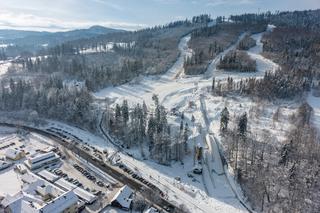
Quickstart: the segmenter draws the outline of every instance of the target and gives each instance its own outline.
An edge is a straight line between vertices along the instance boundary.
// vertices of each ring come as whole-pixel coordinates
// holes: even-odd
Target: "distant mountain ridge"
[[[41,31],[43,32],[34,31],[14,30],[6,29],[0,30],[0,43],[11,44],[21,46],[31,46],[35,48],[39,47],[45,44],[48,46],[52,46],[69,41],[84,38],[89,38],[105,34],[120,32],[125,32],[125,30],[115,29],[96,25],[91,27],[87,29],[80,29],[63,32],[51,32]]]
[[[43,32],[37,31],[33,31],[17,30],[5,29],[1,29],[0,32],[0,40],[2,41],[16,39],[23,38],[29,36],[33,36],[46,35],[50,34],[50,32],[46,32],[42,31]]]

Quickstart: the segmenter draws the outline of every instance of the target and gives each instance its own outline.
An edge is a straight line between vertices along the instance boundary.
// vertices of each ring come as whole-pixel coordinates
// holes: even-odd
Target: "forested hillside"
[[[104,35],[109,34],[120,32],[126,32],[123,30],[113,29],[100,26],[93,26],[88,29],[81,29],[62,32],[38,32],[34,31],[12,30],[0,30],[0,42],[7,45],[4,49],[7,55],[11,57],[23,56],[27,56],[31,57],[38,51],[49,48],[53,47],[60,44],[79,39],[91,39],[100,35]]]
[[[4,118],[18,126],[29,125],[55,135],[48,127],[67,133],[71,146],[66,146],[62,153],[68,159],[77,142],[83,150],[87,148],[92,162],[102,169],[97,177],[110,170],[113,180],[120,173],[119,187],[125,179],[129,187],[144,189],[133,193],[137,198],[151,190],[159,191],[155,198],[168,203],[183,212],[198,213],[216,212],[307,213],[320,213],[320,10],[300,11],[234,15],[212,19],[210,15],[201,15],[188,19],[134,31],[117,30],[96,26],[88,29],[54,33],[21,31],[0,31],[0,36],[4,37],[0,46],[0,111]],[[99,176],[94,187],[84,188],[89,192],[104,198],[98,189],[103,187]],[[117,187],[110,178],[109,190]],[[146,203],[148,196],[141,198],[141,203]],[[87,139],[77,141],[78,134]],[[104,209],[114,207],[100,205]],[[167,206],[159,206],[167,211]],[[146,210],[144,205],[139,211]]]
[[[157,95],[153,95],[154,108],[148,107],[145,102],[135,105],[130,109],[128,105],[128,101],[124,100],[122,104],[117,104],[114,110],[106,110],[105,119],[106,126],[108,127],[110,134],[114,135],[123,142],[123,146],[129,149],[138,147],[141,155],[145,159],[152,159],[161,164],[170,165],[172,161],[178,161],[183,162],[185,155],[189,153],[187,142],[189,137],[190,131],[187,121],[185,119],[183,113],[180,117],[180,126],[178,130],[170,125],[168,122],[168,113],[164,106],[159,103],[159,99]],[[143,148],[145,147],[149,148],[146,150]]]
[[[281,65],[280,69],[274,72],[267,72],[261,80],[253,78],[235,83],[231,78],[227,85],[216,90],[216,94],[238,94],[272,102],[280,102],[284,100],[291,100],[300,104],[295,113],[290,116],[290,121],[281,122],[291,122],[294,126],[287,135],[287,139],[284,143],[274,142],[271,136],[265,135],[259,139],[254,135],[247,131],[247,123],[249,119],[246,114],[242,116],[229,116],[232,112],[221,112],[221,129],[227,158],[236,172],[238,180],[241,184],[254,208],[262,212],[318,212],[320,207],[318,202],[320,189],[319,180],[319,140],[316,126],[311,121],[313,110],[311,106],[304,101],[307,95],[311,91],[316,95],[318,90],[319,68],[320,57],[319,52],[320,39],[319,22],[320,14],[318,9],[317,11],[289,12],[274,14],[232,16],[231,19],[238,23],[249,22],[253,19],[263,22],[267,21],[277,27],[272,32],[266,33],[262,40],[263,44],[263,54]],[[274,122],[278,122],[279,117],[284,116],[279,109],[273,113]],[[226,131],[225,127],[232,118],[234,126]]]
[[[23,111],[27,112],[30,120],[42,118],[49,118],[67,122],[94,131],[97,117],[92,110],[91,103],[92,105],[92,96],[86,88],[72,89],[65,86],[62,79],[57,77],[50,77],[50,78],[40,83],[40,84],[28,81],[22,80],[15,81],[10,78],[9,82],[3,80],[1,83],[0,109],[5,112],[18,111]]]
[[[257,70],[256,66],[257,66],[255,61],[251,59],[249,55],[246,52],[237,50],[235,51],[230,51],[225,57],[221,58],[219,63],[218,68],[221,69],[229,71],[252,72],[254,72]]]
[[[150,75],[163,73],[173,64],[179,55],[178,46],[181,37],[189,33],[193,30],[207,24],[211,20],[209,16],[203,16],[196,17],[192,20],[174,22],[167,25],[142,30],[135,32],[126,32],[118,33],[97,37],[94,39],[84,39],[63,44],[47,50],[40,51],[39,54],[46,57],[38,56],[35,60],[27,57],[24,61],[23,66],[28,72],[37,73],[52,73],[59,72],[82,81],[85,81],[88,88],[93,91],[108,86],[121,84],[129,81],[141,74]],[[85,50],[91,50],[89,53]]]
[[[204,73],[210,61],[232,44],[236,42],[241,33],[256,33],[265,31],[267,26],[266,22],[260,23],[251,22],[249,23],[231,23],[218,18],[217,24],[213,26],[209,26],[198,29],[193,32],[189,45],[193,51],[192,57],[187,60],[185,64],[185,74],[190,75],[196,75]]]

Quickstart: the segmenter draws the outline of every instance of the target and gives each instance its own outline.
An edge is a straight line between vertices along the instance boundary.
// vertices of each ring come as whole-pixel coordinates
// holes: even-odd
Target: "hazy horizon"
[[[63,31],[75,29],[86,28],[95,25],[99,25],[112,28],[130,30],[134,30],[166,23],[172,21],[185,19],[200,14],[209,14],[213,17],[220,16],[227,16],[235,14],[271,11],[286,11],[312,9],[316,9],[320,7],[319,0],[307,0],[303,1],[295,0],[284,0],[280,2],[275,0],[177,0],[141,0],[137,1],[121,0],[57,0],[53,2],[48,0],[29,0],[28,2],[21,0],[4,0],[0,2],[0,29],[11,29],[41,31]]]

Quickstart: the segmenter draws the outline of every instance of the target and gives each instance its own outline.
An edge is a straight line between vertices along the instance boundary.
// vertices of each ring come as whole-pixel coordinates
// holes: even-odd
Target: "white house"
[[[47,152],[49,153],[40,154],[36,154],[29,157],[27,159],[25,162],[25,165],[31,170],[37,169],[50,164],[58,161],[60,158],[56,153],[52,152]]]
[[[24,151],[11,148],[10,148],[6,149],[5,155],[6,157],[7,158],[11,160],[19,160],[24,157],[25,157],[25,155]]]

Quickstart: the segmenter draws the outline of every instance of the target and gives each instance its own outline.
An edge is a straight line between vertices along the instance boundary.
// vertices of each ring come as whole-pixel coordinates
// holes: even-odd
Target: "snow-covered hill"
[[[240,36],[237,42],[217,56],[210,64],[206,73],[202,76],[184,76],[183,63],[187,55],[192,54],[192,50],[188,48],[189,35],[182,38],[179,47],[181,53],[179,58],[172,68],[163,75],[157,76],[143,76],[129,83],[116,87],[108,87],[94,94],[97,99],[111,98],[116,103],[120,103],[125,99],[129,101],[132,105],[144,101],[151,106],[152,103],[152,95],[157,94],[161,103],[169,110],[173,108],[177,108],[185,112],[186,118],[190,120],[193,114],[196,118],[197,123],[203,127],[207,126],[206,132],[217,133],[215,130],[216,123],[211,127],[211,120],[217,121],[224,102],[220,102],[221,107],[214,107],[216,111],[212,110],[212,104],[209,98],[208,107],[202,106],[206,102],[200,98],[207,93],[206,88],[210,87],[212,82],[212,76],[223,82],[229,77],[233,77],[236,80],[252,77],[262,77],[266,71],[275,71],[279,66],[261,55],[262,49],[262,45],[261,40],[263,33],[252,35],[252,38],[258,42],[256,46],[247,51],[251,58],[257,61],[258,72],[253,73],[227,72],[216,68],[220,57],[222,57],[231,50],[235,49],[239,41],[243,38],[244,34]],[[188,173],[193,164],[186,159],[185,168],[177,163],[170,167],[166,167],[147,161],[141,162],[125,156],[120,156],[123,162],[139,171],[141,175],[153,182],[168,193],[169,199],[186,206],[193,212],[239,212],[246,211],[246,208],[239,202],[238,198],[243,200],[241,191],[232,180],[230,173],[225,175],[219,154],[218,147],[215,137],[209,135],[202,137],[194,126],[192,138],[205,139],[206,150],[204,170],[203,176],[199,184],[190,183],[187,178],[183,178],[179,183],[173,179],[178,176],[183,177]],[[191,110],[188,105],[191,101],[195,103],[195,107]],[[169,117],[171,123],[177,122],[173,117]],[[272,30],[272,26],[269,26],[268,30]],[[207,107],[211,109],[207,114]]]

